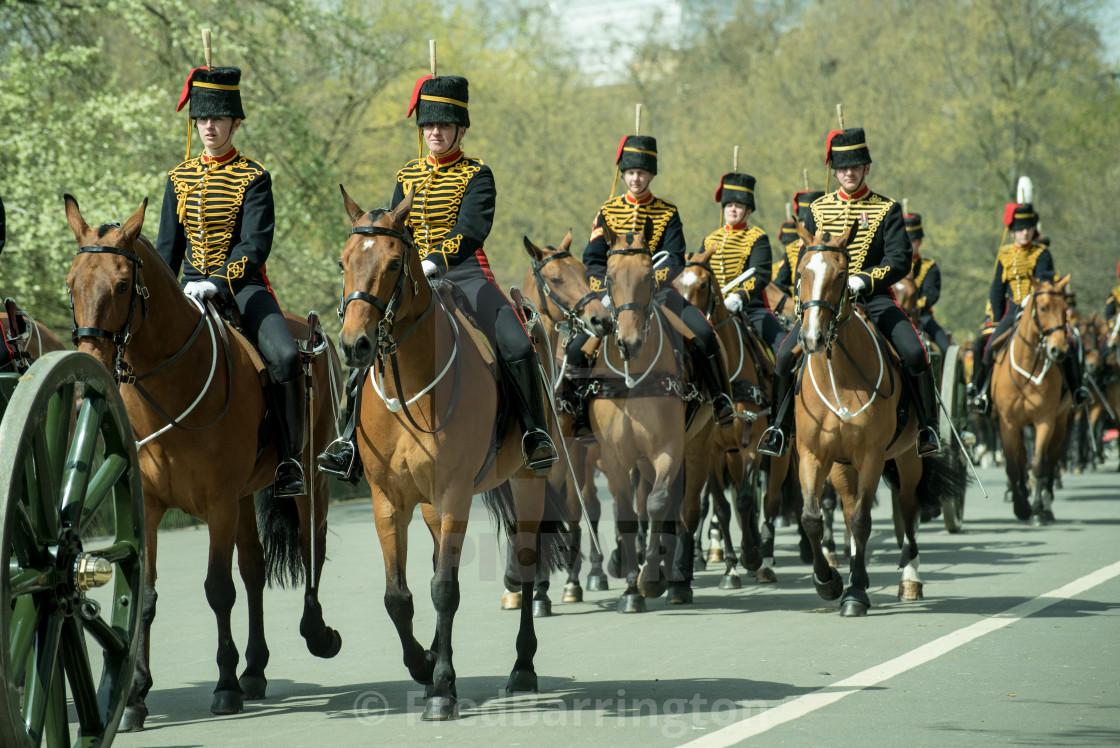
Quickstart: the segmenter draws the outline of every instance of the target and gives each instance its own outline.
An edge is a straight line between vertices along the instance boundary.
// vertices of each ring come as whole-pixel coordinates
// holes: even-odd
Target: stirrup
[[[766,429],[763,433],[759,441],[757,448],[758,453],[777,458],[784,455],[788,447],[787,438],[781,427],[777,425],[773,425]],[[775,440],[778,444],[774,444]]]
[[[916,451],[919,457],[932,457],[940,454],[942,449],[939,437],[935,430],[928,426],[920,429],[916,443]],[[923,439],[924,434],[927,438]]]
[[[273,490],[275,496],[283,498],[299,496],[306,493],[306,485],[304,479],[303,465],[295,459],[288,459],[279,463],[274,474]]]
[[[1088,405],[1092,399],[1089,391],[1083,384],[1072,392],[1074,406],[1079,408]]]
[[[344,437],[339,437],[328,445],[316,458],[317,471],[334,476],[341,481],[357,485],[361,478],[361,464],[354,446],[352,442]]]
[[[548,433],[540,429],[532,429],[523,434],[521,444],[524,464],[537,476],[547,476],[550,472],[552,467],[558,460],[558,453]],[[547,453],[534,459],[531,458],[527,445],[530,438],[539,439],[533,449],[534,454],[543,448],[547,449]]]
[[[713,418],[718,425],[723,428],[728,428],[733,424],[735,417],[735,411],[734,406],[731,400],[726,394],[720,393],[715,396],[712,400],[713,410]],[[724,414],[720,416],[721,411]]]

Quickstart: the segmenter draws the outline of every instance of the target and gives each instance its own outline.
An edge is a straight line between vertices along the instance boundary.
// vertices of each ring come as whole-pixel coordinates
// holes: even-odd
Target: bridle
[[[576,334],[590,332],[581,316],[583,308],[592,300],[597,298],[598,294],[590,291],[570,307],[551,288],[541,272],[544,266],[555,260],[569,258],[573,255],[568,251],[564,250],[553,254],[539,261],[533,261],[532,267],[535,283],[540,298],[549,300],[559,308],[563,315],[563,320],[557,320],[551,313],[549,304],[543,304],[545,314],[555,327],[566,326],[566,332],[561,346],[565,347]]]
[[[714,274],[708,262],[686,261],[684,267],[694,267],[701,268],[709,275],[704,285],[707,290],[707,303],[704,312],[705,316],[710,320],[716,309],[716,300],[718,295],[715,288]],[[717,330],[731,320],[731,315],[717,325],[713,323]]]
[[[1066,326],[1066,322],[1044,329],[1038,311],[1038,306],[1034,298],[1040,296],[1051,295],[1062,296],[1064,299],[1064,293],[1058,291],[1042,290],[1037,290],[1032,292],[1031,311],[1032,322],[1039,331],[1039,342],[1035,347],[1036,353],[1044,346],[1046,338],[1051,334],[1058,331],[1065,330]],[[1030,342],[1026,338],[1022,337],[1021,330],[1017,330],[1017,334],[1026,344]]]
[[[613,300],[610,308],[611,320],[615,330],[619,330],[618,319],[618,314],[623,311],[638,311],[644,320],[643,338],[648,335],[653,315],[652,308],[656,286],[651,266],[649,283],[650,287],[650,293],[649,298],[645,303],[631,302],[619,305],[614,305],[613,284],[610,272],[606,273],[606,288],[608,296]],[[607,263],[613,256],[642,255],[650,257],[652,263],[652,252],[647,248],[625,248],[608,250],[606,254]]]
[[[839,302],[835,304],[823,299],[812,299],[805,302],[801,302],[797,308],[797,316],[800,321],[805,311],[812,308],[822,308],[832,312],[833,316],[828,322],[825,334],[827,347],[831,352],[831,347],[838,336],[841,327],[851,316],[850,312],[851,308],[848,287],[845,281]],[[847,249],[825,245],[813,245],[807,247],[803,250],[805,254],[813,252],[835,252],[847,257]],[[799,275],[797,283],[798,287],[798,298],[800,298],[800,289],[801,279]]]

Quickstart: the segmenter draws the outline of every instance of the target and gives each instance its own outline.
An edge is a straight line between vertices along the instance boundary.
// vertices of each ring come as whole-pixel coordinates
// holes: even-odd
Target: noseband
[[[89,253],[96,254],[114,254],[125,258],[130,261],[132,269],[131,293],[128,312],[124,323],[119,331],[115,332],[96,327],[78,327],[74,309],[73,293],[69,291],[72,316],[74,323],[72,340],[76,345],[82,337],[109,339],[117,348],[114,360],[114,376],[118,384],[132,382],[136,377],[130,366],[124,361],[125,349],[132,337],[131,329],[137,305],[140,304],[142,317],[147,317],[149,292],[143,283],[141,271],[142,261],[134,250],[98,245],[79,246],[77,254]]]
[[[645,331],[643,335],[648,332],[653,313],[651,307],[656,287],[651,266],[650,283],[650,297],[646,303],[629,302],[618,306],[614,305],[613,284],[610,273],[606,273],[606,281],[607,293],[612,298],[611,316],[616,332],[618,328],[618,313],[629,310],[638,311],[645,320]],[[610,250],[606,253],[607,262],[613,256],[638,255],[645,255],[650,257],[652,262],[652,254],[648,248],[624,248],[626,249]]]
[[[556,252],[552,255],[532,264],[532,270],[538,293],[542,299],[548,299],[560,309],[563,314],[563,323],[567,325],[568,332],[565,338],[565,346],[575,334],[582,332],[588,332],[586,325],[580,316],[584,307],[599,295],[594,292],[590,291],[573,305],[569,307],[551,288],[541,273],[542,268],[551,261],[572,257],[568,251]],[[548,304],[544,304],[545,315],[556,325],[561,324],[550,313]]]

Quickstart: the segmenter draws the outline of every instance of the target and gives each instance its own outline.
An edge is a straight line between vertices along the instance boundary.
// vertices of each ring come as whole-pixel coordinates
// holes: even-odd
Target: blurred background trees
[[[236,143],[273,173],[278,211],[276,241],[268,270],[283,305],[299,313],[332,310],[341,287],[336,262],[347,228],[338,191],[340,182],[367,209],[388,202],[396,169],[418,153],[414,122],[403,119],[414,80],[428,71],[427,39],[438,38],[440,71],[470,78],[472,127],[463,148],[494,168],[499,210],[486,250],[504,287],[521,281],[527,264],[520,237],[555,245],[571,227],[581,247],[600,203],[609,195],[619,137],[634,131],[634,104],[643,103],[642,133],[658,138],[661,168],[653,191],[680,206],[691,249],[720,222],[713,192],[740,145],[740,169],[757,177],[755,222],[773,237],[805,172],[811,188],[825,189],[824,136],[837,126],[835,106],[843,103],[846,125],[865,127],[874,164],[869,184],[922,214],[927,238],[923,251],[939,260],[945,282],[937,317],[960,338],[970,336],[979,323],[1002,228],[1000,218],[1021,174],[1035,181],[1035,201],[1061,273],[1070,272],[1082,311],[1100,308],[1115,279],[1120,218],[1115,208],[1120,190],[1120,94],[1115,60],[1104,49],[1094,0],[745,0],[723,3],[680,0],[689,23],[670,22],[656,7],[624,27],[606,29],[611,48],[589,52],[558,33],[564,0],[464,1],[441,5],[349,0],[193,0],[0,0],[0,193],[7,209],[8,243],[0,262],[0,289],[59,332],[71,325],[64,279],[76,248],[62,213],[62,193],[74,194],[90,222],[123,221],[148,196],[147,236],[155,238],[165,173],[184,158],[189,119],[174,111],[187,71],[203,62],[199,28],[213,28],[215,64],[241,66],[246,120]],[[588,57],[625,48],[622,67],[607,83],[586,73]]]

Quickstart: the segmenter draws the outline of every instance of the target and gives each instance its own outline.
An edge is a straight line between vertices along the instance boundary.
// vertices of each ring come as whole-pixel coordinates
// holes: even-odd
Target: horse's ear
[[[539,262],[543,257],[543,251],[526,236],[523,236],[523,243],[525,248],[531,259],[535,262]]]
[[[340,183],[340,189],[344,202],[344,207],[351,222],[352,226],[360,219],[364,212],[348,194],[343,186]]]
[[[126,238],[129,243],[133,243],[139,235],[142,229],[148,200],[146,196],[138,209],[126,222],[123,228]]]
[[[392,209],[389,214],[390,219],[394,225],[403,225],[407,219],[413,203],[414,195],[414,191],[410,188],[399,204]]]
[[[854,218],[852,222],[838,238],[836,246],[840,248],[846,248],[853,234],[856,230],[859,222]]]
[[[1064,292],[1069,283],[1071,279],[1071,274],[1066,273],[1068,274],[1060,280],[1057,285],[1057,290]]]
[[[564,238],[560,244],[558,248],[558,252],[569,252],[573,237],[571,228],[569,229],[566,234]]]
[[[702,251],[694,254],[687,258],[689,262],[703,264],[708,263],[712,255],[718,247],[714,242],[710,247],[706,245]]]
[[[810,235],[805,225],[802,221],[798,220],[796,223],[796,227],[797,233],[804,246],[812,246],[814,242],[814,237]]]
[[[79,243],[80,243],[85,232],[89,230],[89,226],[81,215],[78,204],[75,198],[69,194],[65,194],[64,197],[66,219]]]
[[[602,229],[604,239],[608,247],[613,246],[617,238],[617,235],[606,221],[604,221]]]

